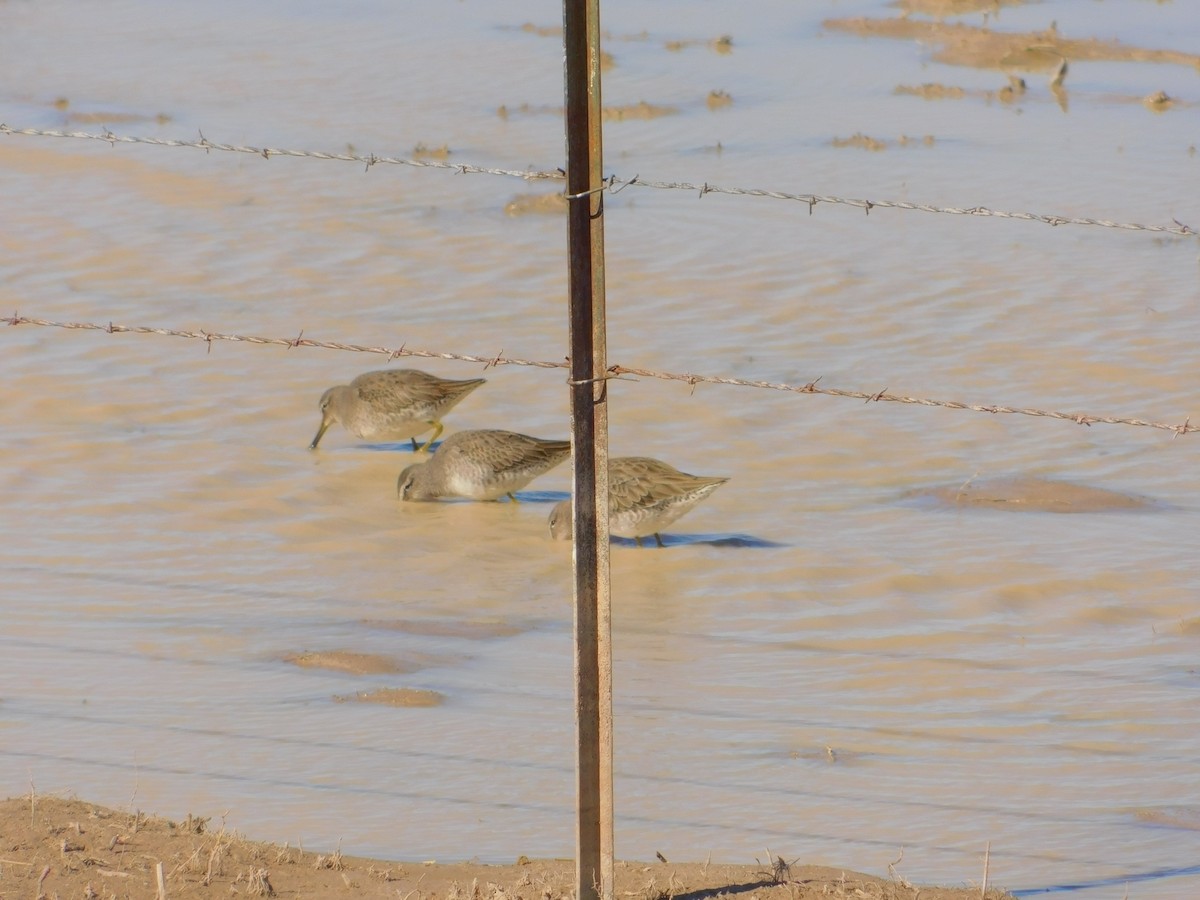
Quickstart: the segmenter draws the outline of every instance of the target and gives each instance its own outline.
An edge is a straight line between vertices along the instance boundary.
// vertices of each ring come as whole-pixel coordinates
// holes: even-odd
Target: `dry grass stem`
[[[264,868],[260,869],[251,868],[248,873],[242,874],[235,880],[235,884],[246,881],[246,893],[251,896],[275,896],[275,890],[271,884],[268,870]]]
[[[196,873],[200,871],[200,856],[202,847],[196,846],[192,851],[184,860],[176,865],[170,872],[167,877],[172,879],[181,871]]]
[[[327,856],[323,855],[318,855],[313,868],[320,869],[325,868],[339,871],[347,868],[341,854],[340,843],[333,853]]]
[[[904,853],[901,847],[899,856],[896,860],[888,864],[888,870],[893,880],[909,891],[914,890],[913,885],[900,875],[896,867],[903,859]]]
[[[205,886],[211,885],[214,876],[223,875],[223,865],[226,853],[232,841],[222,831],[217,834],[210,852],[205,875],[202,882]]]
[[[134,814],[44,795],[36,796],[35,828],[29,829],[30,799],[26,795],[0,802],[0,899],[41,900],[167,900],[211,900],[219,896],[278,896],[314,900],[337,897],[388,900],[576,900],[574,861],[528,859],[505,865],[482,865],[472,862],[424,866],[342,856],[342,848],[330,853],[301,856],[293,847],[248,841],[232,830],[200,828],[201,817],[174,820],[138,813],[138,833],[131,835]],[[684,900],[690,898],[757,900],[918,900],[918,891],[897,873],[898,859],[882,879],[849,871],[804,865],[767,849],[767,858],[736,866],[716,862],[711,855],[692,864],[672,859],[664,864],[648,851],[648,862],[618,862],[613,894],[620,900]],[[953,888],[920,887],[919,900],[1013,900],[990,882],[990,845],[985,867],[987,883]],[[115,834],[114,853],[105,852]]]
[[[761,870],[758,874],[765,879],[769,879],[771,884],[778,885],[790,883],[792,879],[792,866],[799,862],[798,858],[789,863],[781,856],[774,856],[768,847],[766,850],[767,861],[770,866],[769,870]],[[755,860],[759,865],[763,865],[756,856]]]
[[[627,896],[635,897],[639,900],[671,900],[681,892],[682,885],[677,883],[675,873],[671,874],[666,885],[660,886],[655,878],[651,877],[645,887],[639,891],[625,892]]]

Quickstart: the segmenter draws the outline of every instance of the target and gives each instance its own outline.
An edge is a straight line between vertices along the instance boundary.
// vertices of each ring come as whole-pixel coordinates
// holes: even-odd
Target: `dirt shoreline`
[[[407,900],[568,900],[574,895],[574,863],[570,860],[530,860],[521,856],[511,865],[399,863],[342,855],[340,849],[319,853],[287,845],[254,842],[224,828],[219,820],[189,815],[179,822],[50,796],[27,795],[0,801],[0,896],[58,900],[139,900],[164,897],[173,900],[241,896],[401,898]],[[616,869],[616,896],[638,900],[693,900],[746,894],[747,900],[800,900],[819,897],[879,900],[979,900],[983,895],[979,886],[946,888],[911,885],[898,870],[887,880],[845,870],[777,861],[758,865],[657,862],[618,862]],[[985,900],[1002,900],[1012,895],[989,888]]]

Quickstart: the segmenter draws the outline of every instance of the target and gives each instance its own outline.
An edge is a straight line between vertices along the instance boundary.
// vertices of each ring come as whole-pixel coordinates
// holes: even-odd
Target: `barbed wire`
[[[888,393],[886,388],[876,393],[820,386],[820,377],[802,385],[690,373],[677,373],[613,364],[608,366],[606,378],[615,379],[634,376],[684,382],[694,387],[701,383],[756,388],[803,394],[815,394],[873,402],[890,402],[994,414],[1011,414],[1070,421],[1080,425],[1106,424],[1144,427],[1173,432],[1175,436],[1200,431],[1200,425],[1192,426],[1189,417],[1178,425],[1136,418],[1053,411],[1034,408],[987,404],[971,404],[959,401],[911,397]],[[442,359],[485,364],[484,369],[506,365],[567,369],[570,360],[553,361],[531,360],[504,356],[502,350],[493,356],[463,354],[410,348],[403,344],[398,349],[305,338],[302,330],[295,338],[271,337],[142,326],[129,326],[112,323],[66,322],[27,317],[15,314],[0,321],[9,326],[30,325],[75,330],[97,331],[112,334],[150,334],[206,341],[209,353],[215,341],[240,342],[259,345],[275,345],[291,349],[303,347],[384,355],[391,360],[403,357]]]
[[[245,146],[210,141],[201,133],[197,140],[188,140],[119,135],[107,130],[101,133],[60,131],[29,128],[15,128],[0,122],[0,134],[96,140],[114,145],[120,143],[137,144],[250,154],[268,159],[274,156],[281,156],[361,163],[368,169],[376,165],[398,165],[449,170],[464,174],[490,174],[532,180],[546,179],[565,180],[564,174],[561,170],[544,171],[491,168],[462,163],[452,163],[441,160],[408,158],[306,150]]]
[[[699,197],[714,194],[767,198],[797,202],[808,206],[810,215],[818,204],[844,205],[864,210],[868,215],[872,209],[892,209],[954,215],[999,218],[1037,222],[1053,226],[1066,225],[1094,226],[1123,230],[1196,236],[1199,232],[1175,219],[1171,225],[1150,225],[1093,218],[998,210],[982,206],[964,207],[943,207],[906,201],[880,200],[785,192],[776,190],[721,186],[708,183],[674,182],[645,180],[636,175],[631,178],[621,178],[614,174],[608,177],[599,190],[615,193],[630,187],[693,192]],[[197,140],[188,140],[119,135],[107,129],[100,133],[22,128],[0,123],[0,134],[102,141],[111,144],[138,144],[250,154],[268,159],[279,156],[360,163],[368,170],[375,165],[385,164],[446,170],[464,174],[485,174],[517,178],[527,181],[566,179],[562,170],[513,170],[437,160],[276,148],[229,144],[210,141],[201,133]],[[586,194],[567,195],[569,199]]]

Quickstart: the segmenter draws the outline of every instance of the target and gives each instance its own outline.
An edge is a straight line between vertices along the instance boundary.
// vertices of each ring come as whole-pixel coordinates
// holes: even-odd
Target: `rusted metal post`
[[[564,25],[569,265],[570,373],[574,466],[574,598],[575,602],[577,755],[577,900],[613,900],[613,851],[612,730],[608,506],[608,437],[603,222],[599,0],[564,0]]]

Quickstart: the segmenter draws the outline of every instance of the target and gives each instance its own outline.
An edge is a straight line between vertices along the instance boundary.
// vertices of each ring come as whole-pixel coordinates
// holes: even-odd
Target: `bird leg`
[[[444,427],[440,420],[436,420],[429,423],[434,427],[434,431],[431,437],[423,445],[418,446],[415,436],[412,438],[413,452],[419,452],[423,450],[428,450],[441,434],[444,429]]]

